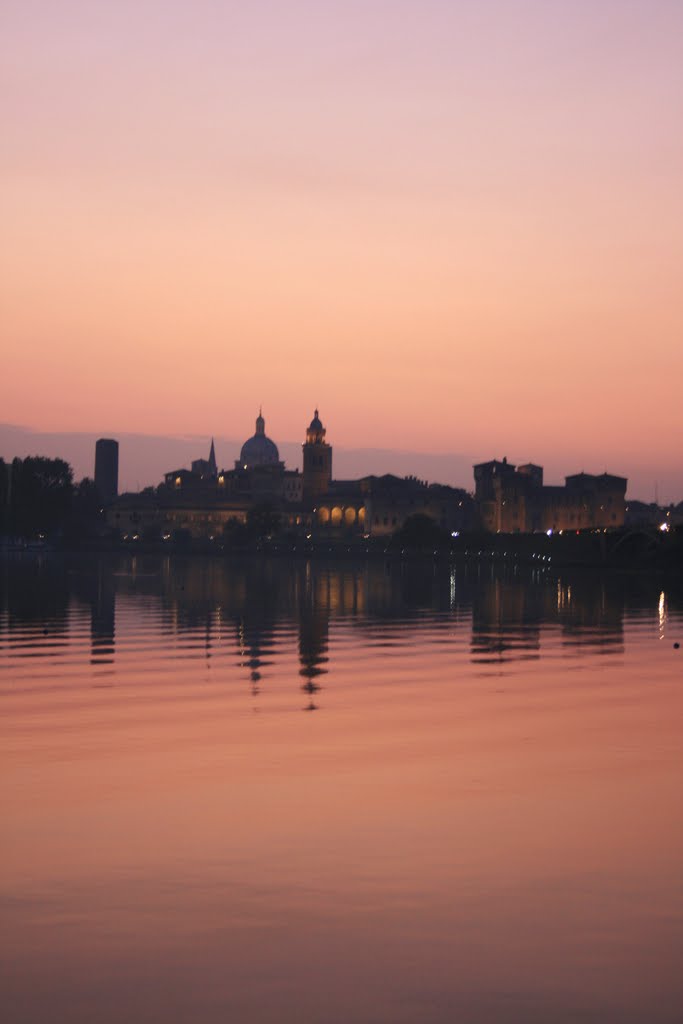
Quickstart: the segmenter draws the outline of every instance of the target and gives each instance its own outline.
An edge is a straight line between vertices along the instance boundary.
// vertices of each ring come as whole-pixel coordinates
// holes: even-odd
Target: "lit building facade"
[[[544,486],[542,467],[531,464],[516,467],[505,459],[474,465],[475,493],[482,528],[489,532],[519,533],[593,529],[616,529],[624,526],[627,479],[606,473],[597,475],[582,473],[566,476],[564,486]]]

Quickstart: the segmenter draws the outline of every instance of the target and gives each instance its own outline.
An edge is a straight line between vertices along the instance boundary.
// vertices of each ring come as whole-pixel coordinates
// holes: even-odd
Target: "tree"
[[[104,524],[104,519],[99,492],[93,480],[87,477],[79,481],[73,489],[70,513],[64,525],[64,540],[71,545],[79,546],[85,541],[100,532]]]
[[[73,498],[73,512],[76,517],[82,519],[95,519],[100,518],[102,504],[98,489],[94,482],[91,478],[85,477],[75,486]]]
[[[9,492],[9,483],[11,467],[0,457],[0,535],[9,533],[10,519]]]
[[[245,544],[248,539],[248,532],[246,524],[236,517],[231,517],[223,524],[223,538],[226,545],[229,548],[239,547]]]
[[[446,547],[450,544],[450,537],[447,531],[440,526],[432,517],[423,513],[417,513],[408,517],[401,528],[394,534],[393,543],[400,547],[416,549],[434,549]]]
[[[260,539],[273,535],[279,531],[281,522],[281,518],[280,514],[274,506],[268,502],[263,502],[254,505],[247,511],[247,525],[250,535],[255,538]]]
[[[5,499],[8,510],[7,523],[10,532],[26,537],[54,533],[62,528],[71,512],[73,493],[72,468],[63,460],[36,456],[23,459],[15,458],[10,466],[6,468]]]

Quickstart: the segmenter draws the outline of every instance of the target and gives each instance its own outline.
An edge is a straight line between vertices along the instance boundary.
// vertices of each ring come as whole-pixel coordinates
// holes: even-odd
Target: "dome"
[[[265,435],[265,422],[260,412],[256,422],[256,433],[242,445],[240,457],[240,467],[245,468],[251,468],[255,466],[272,465],[278,465],[280,460],[278,449],[275,443]]]
[[[319,418],[318,409],[315,409],[314,417],[309,426],[309,431],[317,433],[322,431],[323,427],[322,423]]]
[[[306,433],[306,444],[323,444],[325,443],[324,439],[326,434],[326,431],[319,417],[318,408],[315,409],[314,417],[309,426]]]

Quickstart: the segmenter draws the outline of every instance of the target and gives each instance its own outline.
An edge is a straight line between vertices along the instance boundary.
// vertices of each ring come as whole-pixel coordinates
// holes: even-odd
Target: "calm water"
[[[1,814],[2,1004],[7,1022],[294,1022],[324,1024],[631,1022],[654,1024],[681,1020],[683,935],[682,717],[683,619],[680,594],[655,579],[556,575],[546,572],[349,563],[172,561],[140,558],[105,561],[21,560],[0,563]]]

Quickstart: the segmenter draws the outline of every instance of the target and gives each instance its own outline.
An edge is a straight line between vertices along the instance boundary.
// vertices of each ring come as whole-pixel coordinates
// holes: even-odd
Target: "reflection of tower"
[[[98,575],[97,588],[91,603],[91,664],[110,664],[114,662],[115,644],[115,596],[114,579],[110,571],[104,572],[100,566]]]
[[[539,658],[541,625],[544,617],[543,602],[545,590],[542,584],[524,583],[506,578],[504,569],[500,573],[491,567],[491,578],[480,582],[473,595],[471,652],[473,661],[504,661]]]
[[[242,581],[243,589],[234,614],[241,666],[248,669],[253,695],[258,693],[263,668],[272,665],[272,660],[277,648],[276,629],[278,614],[280,580],[269,562],[254,561],[245,566]]]
[[[571,583],[559,580],[553,606],[562,629],[563,645],[587,648],[596,647],[609,648],[614,653],[623,650],[623,619],[625,600],[625,585],[619,578],[616,582],[609,577],[597,579],[578,575],[571,579]]]
[[[95,483],[100,495],[101,500],[105,503],[113,501],[118,495],[118,474],[119,446],[117,440],[107,439],[100,439],[96,442],[95,465]]]
[[[315,710],[316,706],[312,696],[321,688],[316,679],[329,671],[324,667],[329,660],[327,656],[330,608],[329,603],[329,591],[326,587],[327,601],[324,594],[316,590],[310,572],[310,562],[306,567],[306,579],[299,611],[299,656],[301,665],[300,674],[305,680],[302,688],[309,696],[309,703],[305,710]]]
[[[249,669],[249,675],[253,695],[258,694],[262,667],[272,663],[268,660],[263,659],[264,648],[268,649],[272,647],[272,637],[270,629],[264,629],[262,623],[250,621],[242,617],[237,623],[237,640],[241,666]]]
[[[325,440],[326,431],[320,420],[317,408],[306,433],[306,441],[303,446],[303,496],[305,501],[313,500],[320,495],[325,494],[329,489],[332,477],[332,448]]]

